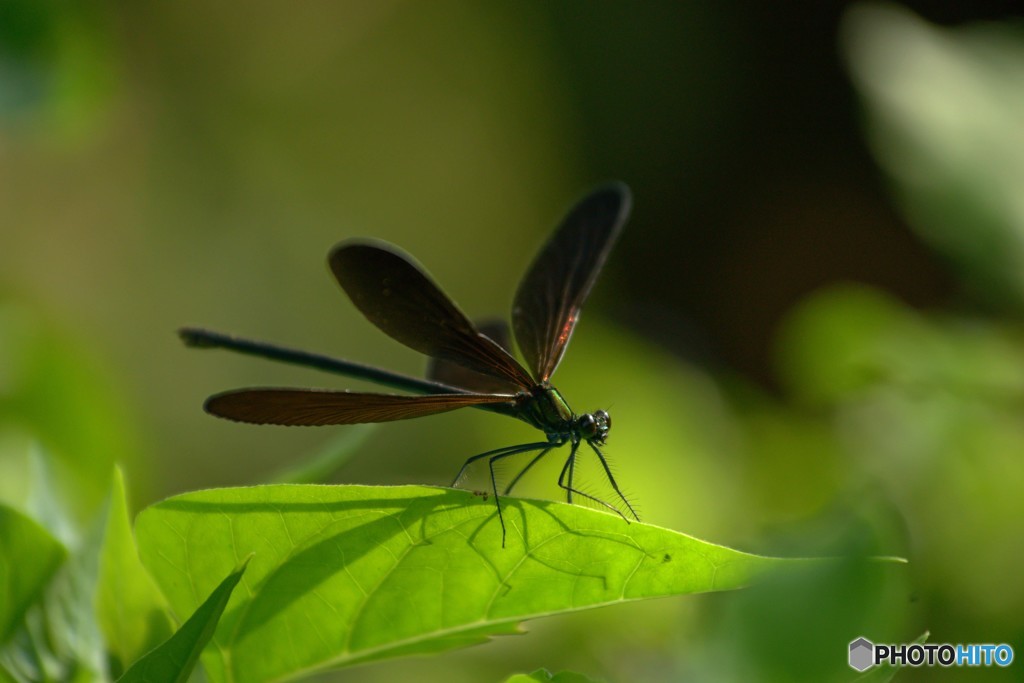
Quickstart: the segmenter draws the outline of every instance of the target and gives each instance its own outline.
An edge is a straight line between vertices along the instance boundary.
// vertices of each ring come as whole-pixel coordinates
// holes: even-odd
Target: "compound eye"
[[[605,431],[610,430],[611,424],[611,419],[609,413],[603,410],[599,410],[595,412],[596,419],[598,423],[603,425]]]
[[[579,417],[578,425],[580,432],[585,438],[591,438],[597,435],[598,429],[598,423],[594,416],[590,414],[585,414]]]

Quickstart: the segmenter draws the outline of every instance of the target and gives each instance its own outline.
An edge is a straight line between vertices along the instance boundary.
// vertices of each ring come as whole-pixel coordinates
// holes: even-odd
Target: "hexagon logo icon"
[[[849,666],[861,673],[862,672],[873,666],[873,652],[874,646],[872,642],[863,637],[860,637],[849,644]]]

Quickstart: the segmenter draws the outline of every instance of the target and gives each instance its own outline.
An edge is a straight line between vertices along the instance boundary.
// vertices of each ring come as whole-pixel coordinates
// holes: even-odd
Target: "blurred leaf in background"
[[[108,9],[101,3],[79,1],[63,2],[56,0],[3,0],[0,4],[0,128],[20,128],[47,141],[82,142],[95,131],[104,108],[108,105],[116,82],[116,56],[112,53]]]
[[[6,642],[15,627],[64,559],[65,549],[41,527],[30,519],[7,506],[0,506],[0,541],[3,545],[2,555],[4,560],[0,565],[0,585],[4,586],[4,601],[0,609],[0,642]],[[11,562],[7,560],[21,557],[27,559],[23,562]]]
[[[984,23],[952,29],[935,27],[896,4],[861,3],[848,12],[843,28],[843,48],[866,110],[868,137],[877,160],[892,178],[894,193],[916,232],[959,268],[973,297],[1020,312],[1024,306],[1024,193],[1020,192],[1024,174],[1024,23]]]
[[[40,310],[9,292],[0,292],[0,498],[23,508],[33,495],[41,495],[38,486],[53,486],[44,495],[57,495],[74,523],[80,525],[92,517],[107,494],[111,469],[115,462],[130,465],[136,461],[139,442],[132,415],[121,394],[110,382],[106,367],[84,349],[80,339],[44,317]]]
[[[1024,550],[1006,540],[1024,537],[1024,419],[1024,331],[1016,325],[973,317],[914,312],[879,292],[859,287],[841,287],[818,294],[795,312],[782,338],[782,369],[798,405],[826,413],[851,470],[847,479],[892,502],[904,520],[920,620],[945,642],[956,642],[985,633],[1020,634],[1019,612],[1024,608],[1024,588],[1013,578],[1024,561]]]
[[[1024,537],[1024,420],[1024,328],[1019,317],[1024,296],[1024,193],[1024,24],[1019,22],[981,23],[949,29],[935,27],[896,5],[864,4],[848,13],[843,32],[845,53],[866,109],[869,138],[912,227],[960,270],[966,300],[979,302],[984,311],[913,312],[880,292],[850,288],[821,293],[794,316],[790,339],[796,343],[786,361],[792,383],[823,398],[835,409],[836,430],[851,458],[868,472],[902,511],[913,542],[911,560],[924,623],[937,641],[950,642],[972,638],[1024,641],[1024,628],[1018,616],[1024,608],[1024,589],[1016,578],[1024,553],[1007,539]],[[824,341],[845,338],[832,359],[823,357]],[[826,389],[824,376],[837,380]]]

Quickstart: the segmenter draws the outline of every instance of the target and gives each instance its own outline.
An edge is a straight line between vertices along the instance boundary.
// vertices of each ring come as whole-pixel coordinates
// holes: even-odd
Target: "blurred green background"
[[[0,498],[18,503],[32,496],[40,464],[58,473],[67,506],[86,519],[104,497],[112,461],[125,466],[136,507],[183,490],[261,482],[332,445],[346,430],[259,428],[214,420],[199,409],[208,393],[248,385],[359,387],[350,381],[219,352],[184,349],[173,332],[182,324],[202,325],[418,374],[425,360],[386,338],[359,315],[328,276],[324,255],[341,238],[373,235],[412,252],[472,317],[506,312],[524,266],[569,205],[598,181],[619,177],[635,190],[635,214],[599,283],[555,380],[576,410],[610,409],[616,426],[607,450],[644,520],[747,550],[776,554],[901,555],[909,566],[869,568],[859,561],[745,592],[629,605],[529,623],[529,634],[434,658],[405,660],[346,671],[344,681],[497,681],[516,671],[573,669],[613,681],[846,681],[846,643],[861,634],[877,642],[910,642],[927,629],[931,642],[1009,642],[1024,657],[1024,30],[1012,3],[764,3],[460,2],[148,3],[0,0]],[[334,481],[446,484],[467,455],[534,437],[528,427],[497,416],[469,411],[375,429]],[[554,498],[558,464],[553,458],[522,492]],[[899,681],[949,679],[966,671],[902,672]],[[1007,670],[975,672],[987,680],[1020,680],[1020,662]]]

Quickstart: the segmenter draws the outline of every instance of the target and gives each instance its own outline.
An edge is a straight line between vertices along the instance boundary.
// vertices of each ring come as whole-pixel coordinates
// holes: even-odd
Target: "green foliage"
[[[29,514],[51,534],[50,539],[59,547],[59,560],[50,574],[40,575],[43,582],[0,644],[0,668],[17,681],[55,680],[90,681],[102,678],[102,651],[91,598],[96,579],[98,545],[95,536],[71,525],[56,498],[39,492],[52,492],[51,482],[37,480]],[[46,552],[47,543],[27,548],[16,554],[8,547],[2,561],[6,564],[32,567]],[[36,466],[37,473],[46,472],[42,466]]]
[[[108,99],[114,78],[104,12],[87,2],[53,2],[49,0],[5,0],[0,7],[0,125],[45,124],[42,130],[52,138],[56,133],[72,140],[91,130]]]
[[[235,587],[245,571],[246,560],[242,565],[222,581],[195,612],[172,637],[140,659],[118,680],[123,683],[184,683],[189,677],[199,660],[200,653],[213,636],[217,625]]]
[[[699,590],[707,567],[681,550],[662,568],[634,535],[677,536],[585,510],[508,499],[510,547],[502,551],[492,503],[434,489],[376,489],[373,506],[353,489],[294,489],[345,501],[269,513],[228,503],[285,489],[220,491],[173,499],[144,512],[138,528],[147,564],[139,560],[119,479],[105,508],[112,464],[152,466],[165,492],[254,479],[279,466],[290,483],[319,481],[359,450],[346,475],[349,481],[435,481],[464,455],[519,438],[523,425],[483,415],[442,416],[425,424],[389,426],[366,453],[358,430],[311,433],[230,428],[199,416],[202,395],[245,382],[298,383],[292,369],[257,368],[237,359],[186,357],[169,332],[179,323],[229,320],[233,327],[417,371],[416,360],[389,353],[370,325],[349,324],[310,263],[345,232],[373,231],[412,248],[472,313],[500,310],[532,244],[522,230],[542,231],[563,200],[592,172],[571,105],[580,83],[553,75],[584,70],[567,32],[548,36],[548,14],[423,4],[380,12],[338,8],[281,21],[277,9],[258,9],[230,39],[207,28],[231,22],[234,10],[169,3],[138,8],[17,0],[0,8],[0,117],[11,162],[3,272],[95,338],[84,341],[0,293],[0,552],[1,680],[100,680],[117,677],[204,605],[252,544],[257,552],[221,617],[197,615],[227,649],[203,655],[212,680],[261,667],[261,660],[224,662],[223,653],[271,658],[275,647],[289,648],[283,676],[410,652],[437,652],[515,630],[519,619],[562,614],[533,626],[534,636],[479,651],[345,671],[345,677],[478,681],[537,666],[599,672],[611,680],[851,681],[841,649],[856,634],[893,642],[926,627],[950,641],[1022,640],[1024,550],[1007,541],[1024,537],[1024,344],[1019,319],[1023,287],[1021,40],[1004,25],[936,27],[893,5],[856,3],[843,26],[844,49],[862,101],[872,149],[911,228],[954,269],[960,293],[945,310],[915,310],[888,294],[860,286],[827,287],[796,306],[778,342],[783,392],[772,396],[700,370],[600,321],[598,299],[557,378],[578,405],[612,408],[617,422],[611,452],[646,519],[777,554],[859,556],[910,550],[909,567],[854,561],[796,565],[752,590],[704,599],[650,601],[572,615],[566,611],[624,601],[606,580],[625,575],[619,560],[673,575],[662,592]],[[51,134],[96,131],[117,75],[136,74],[118,85],[119,110],[148,114],[112,124],[70,157]],[[463,625],[444,631],[449,594],[467,603],[489,593],[506,613],[464,608]],[[560,462],[550,460],[519,491],[549,499]],[[86,350],[95,344],[118,364],[104,369]],[[375,623],[342,620],[365,602]],[[200,645],[195,638],[171,658],[186,663]],[[135,448],[134,424],[150,431],[147,448]],[[317,453],[297,469],[281,453]],[[595,25],[592,57],[609,55]],[[712,68],[700,77],[730,87],[728,77]],[[931,676],[924,668],[899,672],[898,681]],[[541,670],[512,680],[564,680]],[[321,639],[345,631],[356,647]],[[879,669],[862,680],[889,680],[895,671]],[[791,201],[816,207],[816,189]],[[547,70],[552,53],[576,57]],[[614,302],[615,288],[602,286],[595,295]],[[733,552],[695,542],[690,551]],[[1010,681],[1015,667],[985,676]],[[709,303],[748,309],[757,301]]]
[[[39,599],[42,592],[66,556],[66,550],[41,527],[30,519],[6,506],[0,505],[0,604],[0,643],[6,642],[31,605]]]
[[[1024,114],[1024,103],[1017,95],[1024,86],[1024,62],[1019,27],[992,23],[951,29],[934,26],[898,6],[863,3],[851,10],[844,24],[844,49],[868,116],[868,134],[878,160],[894,182],[894,192],[915,231],[957,266],[973,295],[1020,312],[1024,303],[1024,271],[1019,267],[1024,254],[1024,206],[1020,201],[1020,179],[1024,169],[1024,142],[1019,133]]]
[[[905,568],[882,562],[863,560],[864,553],[854,551],[858,538],[843,539],[846,549],[844,557],[833,562],[805,566],[771,576],[755,589],[737,595],[721,629],[729,635],[722,646],[732,648],[731,678],[750,682],[799,681],[846,681],[850,672],[845,657],[836,656],[838,651],[860,634],[897,634],[905,632],[901,626],[905,611],[906,589],[901,580],[907,573]],[[834,531],[840,526],[834,522],[828,531]]]
[[[627,522],[609,514],[566,504],[504,499],[510,539],[503,549],[493,503],[463,491],[418,487],[330,487],[281,485],[204,491],[174,497],[140,513],[136,527],[142,559],[179,614],[195,610],[207,589],[243,556],[254,553],[243,592],[234,596],[204,661],[213,680],[267,681],[289,678],[309,670],[355,664],[404,654],[438,652],[479,642],[490,636],[515,633],[520,620],[644,598],[740,588],[770,569],[803,563],[746,554],[652,526]]]
[[[139,561],[126,504],[122,474],[116,471],[105,530],[105,538],[100,557],[100,571],[96,599],[96,609],[99,623],[106,641],[111,670],[114,676],[169,637],[173,631],[165,600]]]
[[[0,307],[0,350],[6,365],[0,419],[3,512],[0,532],[0,583],[6,592],[1,604],[0,670],[9,681],[183,680],[200,656],[210,680],[280,680],[322,670],[416,653],[435,653],[485,641],[493,635],[517,633],[523,620],[646,598],[740,588],[768,570],[807,564],[750,555],[578,506],[504,498],[509,547],[503,549],[494,503],[463,491],[413,487],[384,488],[287,485],[208,491],[171,498],[142,512],[133,534],[122,475],[110,476],[111,461],[130,455],[131,433],[124,428],[125,413],[94,364],[70,340],[19,305]],[[349,430],[286,476],[293,480],[319,479],[339,466],[362,443],[363,431]],[[234,570],[250,552],[254,554],[240,591],[230,592],[242,575]]]
[[[769,572],[814,564],[807,560],[781,560],[743,553],[674,532],[573,505],[503,498],[510,535],[504,549],[493,502],[464,491],[437,488],[282,485],[204,491],[173,497],[141,512],[132,537],[121,474],[116,472],[108,502],[91,530],[69,526],[59,510],[37,507],[36,514],[64,532],[67,547],[25,514],[0,506],[0,585],[4,590],[0,668],[10,680],[108,680],[123,670],[122,681],[185,681],[201,657],[210,681],[265,681],[295,678],[310,672],[412,654],[434,653],[481,642],[495,635],[517,633],[521,620],[647,598],[740,588]],[[533,673],[531,680],[588,681],[577,674]],[[171,636],[171,614],[192,616]],[[233,593],[249,563],[243,590]]]
[[[972,631],[983,628],[1013,629],[1024,606],[1024,588],[1014,579],[1024,559],[1024,550],[1000,540],[1024,534],[1024,459],[1024,429],[1020,417],[1024,399],[1024,347],[1019,327],[978,318],[921,314],[878,291],[848,286],[821,291],[794,312],[784,334],[784,370],[792,392],[801,404],[825,413],[832,424],[832,440],[847,453],[846,459],[877,493],[899,509],[904,524],[913,529],[917,591],[946,595],[957,607],[953,614],[948,606],[931,615],[927,623],[935,633],[975,624],[959,637],[969,643]]]
[[[27,504],[29,497],[50,498],[37,507],[62,506],[64,519],[73,525],[92,518],[107,495],[111,470],[115,462],[126,464],[134,462],[137,448],[128,410],[112,386],[108,369],[83,350],[81,343],[17,297],[12,297],[0,286],[0,473],[0,499],[19,507]]]

